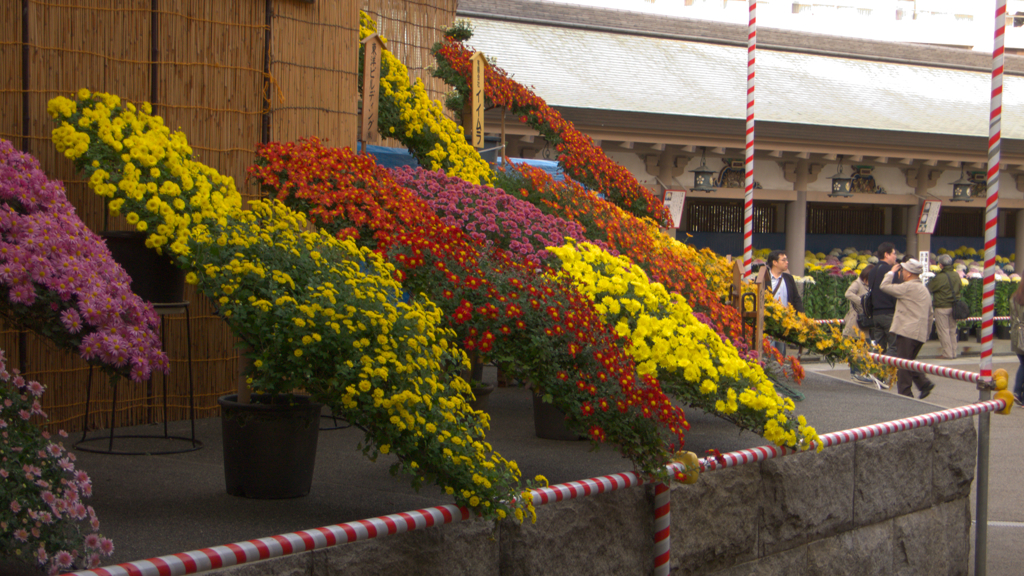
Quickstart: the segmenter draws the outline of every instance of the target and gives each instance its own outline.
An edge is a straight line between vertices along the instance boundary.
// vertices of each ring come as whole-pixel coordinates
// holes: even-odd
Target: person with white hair
[[[895,356],[909,360],[915,360],[931,331],[933,311],[931,295],[920,279],[923,269],[922,263],[915,259],[911,259],[904,263],[896,263],[883,277],[880,284],[882,290],[896,299],[896,305],[889,333],[895,334]],[[918,399],[925,399],[935,386],[924,373],[901,369],[897,373],[897,392],[902,395],[913,397],[912,383],[919,389]],[[894,277],[898,274],[902,280],[899,284],[894,284]]]
[[[959,298],[962,287],[961,277],[954,268],[952,258],[947,254],[942,254],[937,259],[937,263],[942,269],[928,282],[928,289],[931,295],[935,321],[935,326],[942,350],[941,359],[954,359],[957,355],[957,344],[956,333],[957,321],[952,318],[952,303]]]

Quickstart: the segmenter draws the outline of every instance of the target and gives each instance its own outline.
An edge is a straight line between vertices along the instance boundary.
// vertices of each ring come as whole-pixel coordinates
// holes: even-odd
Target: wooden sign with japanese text
[[[681,222],[686,194],[686,190],[665,190],[664,203],[665,207],[669,210],[674,228],[679,229]]]
[[[360,121],[360,130],[364,146],[376,144],[380,142],[378,127],[378,114],[381,56],[385,46],[377,34],[372,34],[362,41],[365,47],[363,63],[363,76],[362,109]]]
[[[938,220],[941,207],[941,201],[923,201],[917,231],[918,234],[933,234]]]
[[[468,138],[474,148],[484,148],[484,122],[485,102],[484,93],[486,66],[486,60],[482,52],[476,52],[471,58],[472,67],[471,88],[471,96],[470,133]]]

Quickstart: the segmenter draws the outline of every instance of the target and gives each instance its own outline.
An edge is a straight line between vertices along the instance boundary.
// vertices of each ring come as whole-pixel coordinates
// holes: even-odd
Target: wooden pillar
[[[797,194],[796,201],[787,203],[785,207],[785,249],[789,262],[790,274],[804,276],[805,266],[807,208],[807,186],[816,179],[822,168],[820,164],[801,159],[795,162],[787,162],[783,164],[783,169],[786,180],[793,183],[793,187]]]

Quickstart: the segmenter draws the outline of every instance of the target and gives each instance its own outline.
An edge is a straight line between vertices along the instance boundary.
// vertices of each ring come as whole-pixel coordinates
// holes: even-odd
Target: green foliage
[[[804,284],[803,297],[806,315],[811,318],[818,319],[840,319],[844,317],[849,309],[849,302],[845,297],[845,292],[857,277],[853,274],[834,274],[824,271],[815,271],[807,274],[813,279],[813,283],[809,281]]]
[[[979,278],[968,279],[968,283],[963,289],[961,293],[961,297],[968,305],[970,309],[970,316],[973,317],[981,316],[982,306],[983,279]],[[963,323],[968,326],[980,327],[981,321]]]
[[[443,35],[454,39],[458,41],[464,41],[469,40],[473,34],[472,24],[467,20],[459,19],[450,27],[443,30]]]
[[[996,281],[994,293],[994,316],[1006,316],[1010,315],[1010,298],[1018,287],[1018,282],[1010,281]]]

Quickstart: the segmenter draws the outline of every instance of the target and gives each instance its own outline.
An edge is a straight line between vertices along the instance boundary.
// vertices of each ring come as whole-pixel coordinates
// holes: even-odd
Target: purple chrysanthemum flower
[[[435,211],[443,223],[464,230],[472,239],[486,242],[519,255],[535,265],[545,263],[551,255],[545,248],[564,245],[567,237],[582,242],[591,242],[610,252],[616,253],[603,243],[587,240],[582,227],[575,223],[543,212],[531,203],[508,194],[503,190],[490,187],[470,184],[458,178],[448,176],[441,172],[402,167],[391,171],[396,182],[423,198]]]
[[[28,327],[50,335],[58,345],[76,349],[85,360],[100,360],[134,379],[146,380],[152,369],[168,369],[169,363],[161,349],[158,331],[159,320],[152,307],[130,291],[130,278],[114,261],[104,242],[79,219],[59,182],[48,180],[34,157],[15,150],[10,142],[0,139],[0,306],[11,307],[18,320]],[[102,334],[107,341],[117,341],[119,349],[105,349],[92,335]]]

